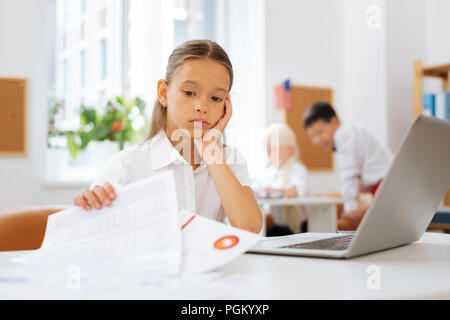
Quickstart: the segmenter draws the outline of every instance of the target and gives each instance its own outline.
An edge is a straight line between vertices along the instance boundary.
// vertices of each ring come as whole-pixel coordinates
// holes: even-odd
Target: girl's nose
[[[197,112],[206,113],[207,111],[207,104],[203,101],[198,101],[196,104],[195,109]]]

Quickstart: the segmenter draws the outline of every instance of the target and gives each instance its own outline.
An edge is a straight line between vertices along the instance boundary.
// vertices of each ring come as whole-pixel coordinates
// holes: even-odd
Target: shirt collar
[[[173,146],[163,130],[154,137],[149,141],[149,146],[151,150],[151,169],[156,170],[168,166],[173,163],[180,163],[185,162],[184,160],[178,152]]]
[[[339,144],[340,144],[342,139],[341,138],[344,126],[345,125],[341,123],[337,130],[335,132],[333,137],[334,141],[334,145],[333,152],[337,153],[338,152]]]
[[[190,165],[181,155],[178,151],[172,144],[165,133],[162,129],[157,135],[147,142],[149,147],[151,150],[151,169],[154,170],[160,169],[168,166],[172,164],[181,164]],[[200,165],[196,171],[200,171],[205,165],[202,159]]]

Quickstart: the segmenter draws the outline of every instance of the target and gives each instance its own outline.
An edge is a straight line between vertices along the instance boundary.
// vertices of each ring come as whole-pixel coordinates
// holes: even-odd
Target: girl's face
[[[194,127],[203,134],[207,130],[213,128],[220,119],[224,116],[225,106],[225,101],[229,93],[229,89],[231,85],[230,75],[226,67],[221,64],[210,59],[196,59],[185,62],[177,71],[168,85],[163,79],[158,84],[158,92],[160,101],[165,99],[167,103],[167,114],[166,133],[170,139],[175,129],[186,129],[189,133],[191,137],[194,137]]]

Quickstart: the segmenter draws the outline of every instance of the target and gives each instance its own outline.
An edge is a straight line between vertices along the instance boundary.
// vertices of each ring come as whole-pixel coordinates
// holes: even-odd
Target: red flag
[[[289,79],[286,80],[286,81],[280,84],[275,87],[276,107],[276,108],[280,109],[284,109],[288,110],[293,108],[293,95],[292,90]]]

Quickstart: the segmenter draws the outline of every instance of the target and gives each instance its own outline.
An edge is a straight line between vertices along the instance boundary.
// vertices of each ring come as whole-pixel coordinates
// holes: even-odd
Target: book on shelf
[[[435,115],[435,94],[431,93],[425,93],[427,94],[423,94],[423,107],[422,114],[434,117]]]
[[[442,91],[435,93],[429,93],[423,94],[423,105],[422,114],[446,120],[450,120],[450,91]]]
[[[438,118],[446,120],[450,120],[450,92],[448,91],[442,91],[437,93],[436,92],[435,103],[435,116]]]

